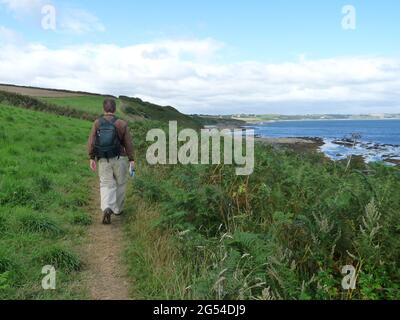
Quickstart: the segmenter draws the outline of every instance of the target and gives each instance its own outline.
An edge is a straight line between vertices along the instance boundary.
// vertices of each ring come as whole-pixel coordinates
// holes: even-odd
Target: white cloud
[[[255,61],[232,63],[217,63],[215,58],[219,55],[222,45],[211,39],[203,40],[165,41],[121,47],[114,45],[83,45],[55,50],[41,45],[29,44],[25,46],[5,45],[0,46],[0,83],[10,83],[123,95],[138,96],[153,102],[176,106],[182,111],[188,113],[236,113],[240,112],[255,113],[321,113],[400,112],[400,59],[380,57],[346,57],[316,60],[300,59],[296,62],[269,64]]]
[[[105,32],[105,26],[101,22],[98,17],[84,10],[80,9],[63,9],[60,14],[60,22],[59,26],[62,30],[70,32],[77,34],[83,34],[93,32]]]
[[[11,10],[16,12],[21,11],[29,10],[33,8],[37,7],[43,4],[44,0],[0,0],[0,4],[1,3],[5,5]]]
[[[16,14],[23,14],[30,13],[40,8],[45,4],[45,0],[0,0],[0,4],[2,4],[6,6],[8,10]]]
[[[16,43],[20,41],[21,40],[21,36],[16,32],[3,26],[0,26],[0,44],[3,43]]]
[[[104,32],[106,28],[105,27],[97,16],[83,9],[71,7],[67,5],[62,5],[57,2],[50,0],[0,0],[0,4],[6,7],[8,11],[18,18],[33,17],[39,21],[43,18],[42,9],[45,5],[52,5],[55,9],[57,25],[55,29],[59,32],[65,32],[72,33],[77,35],[95,32]]]

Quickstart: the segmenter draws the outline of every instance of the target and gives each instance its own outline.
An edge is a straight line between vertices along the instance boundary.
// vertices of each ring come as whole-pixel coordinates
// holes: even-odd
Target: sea
[[[251,126],[255,129],[255,134],[264,137],[272,138],[293,137],[306,137],[319,138],[323,139],[324,143],[320,150],[333,160],[339,160],[347,158],[350,155],[358,155],[363,157],[367,162],[371,162],[393,160],[400,161],[400,120],[389,120],[313,120],[291,121],[282,121],[262,123]],[[354,144],[348,142],[355,141]]]

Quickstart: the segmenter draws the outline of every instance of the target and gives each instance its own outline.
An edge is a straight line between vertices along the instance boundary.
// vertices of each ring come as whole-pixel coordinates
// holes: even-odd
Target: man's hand
[[[97,164],[95,160],[90,160],[90,169],[94,172],[98,171],[97,170]]]

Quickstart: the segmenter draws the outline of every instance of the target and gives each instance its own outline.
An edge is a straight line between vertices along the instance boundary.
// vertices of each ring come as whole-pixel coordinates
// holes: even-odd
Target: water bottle
[[[135,177],[135,169],[133,165],[131,163],[129,173],[130,173],[130,177],[133,178]]]

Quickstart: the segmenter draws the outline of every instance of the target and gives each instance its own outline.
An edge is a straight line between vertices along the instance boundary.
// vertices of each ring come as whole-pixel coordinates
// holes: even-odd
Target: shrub
[[[57,236],[61,235],[63,232],[61,228],[52,220],[49,217],[32,213],[34,214],[27,214],[19,217],[19,223],[20,221],[22,231],[27,232],[49,234],[47,235]]]
[[[92,219],[88,214],[81,212],[75,212],[77,213],[73,213],[71,217],[71,223],[75,225],[77,225],[88,226],[92,224]]]
[[[8,136],[7,135],[4,128],[2,127],[0,127],[0,141],[7,141]]]
[[[5,273],[0,273],[0,291],[3,290],[11,288],[9,282],[10,272],[3,272]]]
[[[249,177],[237,177],[230,166],[185,166],[177,165],[164,168],[152,167],[142,171],[134,184],[137,194],[150,202],[157,202],[162,210],[158,225],[184,235],[180,237],[184,259],[192,271],[192,281],[188,284],[195,299],[255,299],[261,297],[280,299],[343,299],[341,267],[351,264],[358,269],[359,277],[356,290],[348,296],[355,299],[396,299],[400,294],[398,283],[400,276],[400,241],[398,236],[400,227],[400,182],[398,169],[386,167],[379,164],[367,165],[353,165],[346,169],[346,163],[331,163],[318,156],[256,146],[257,163],[254,174]]]
[[[7,257],[6,257],[5,253],[0,252],[0,273],[4,273],[12,270],[13,266],[13,264],[11,260]]]
[[[52,186],[52,180],[45,176],[40,176],[35,178],[35,183],[40,193],[46,193],[51,190]]]
[[[36,198],[34,194],[27,186],[21,185],[10,184],[3,186],[3,190],[0,190],[0,205],[7,205],[11,207],[22,206],[27,206],[31,205],[35,202],[35,198]]]
[[[6,230],[7,226],[7,222],[8,222],[6,218],[4,216],[0,215],[0,235]]]
[[[45,249],[37,256],[37,260],[43,265],[52,265],[57,269],[61,269],[68,273],[80,271],[82,267],[82,264],[78,256],[73,253],[67,249],[63,248],[59,246],[53,246]]]

